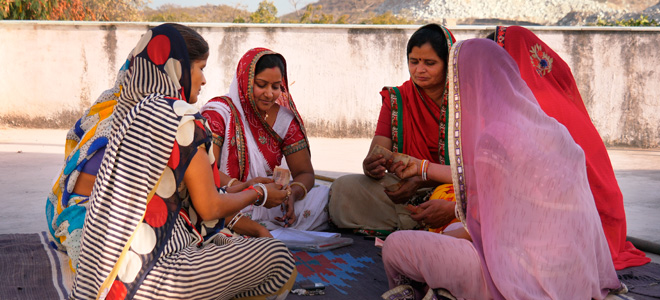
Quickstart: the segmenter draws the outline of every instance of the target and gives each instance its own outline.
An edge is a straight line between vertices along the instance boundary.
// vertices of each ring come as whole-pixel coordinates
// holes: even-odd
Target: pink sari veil
[[[493,296],[497,299],[603,299],[610,289],[617,289],[619,285],[587,179],[584,153],[563,126],[542,111],[530,90],[520,76],[517,65],[505,51],[491,40],[473,39],[458,43],[450,52],[449,65],[449,151],[457,202],[457,211],[470,233],[481,260],[485,279]]]

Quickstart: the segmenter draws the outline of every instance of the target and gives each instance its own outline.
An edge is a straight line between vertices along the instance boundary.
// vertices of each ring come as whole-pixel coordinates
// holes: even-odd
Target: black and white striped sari
[[[183,178],[189,163],[197,151],[211,149],[211,136],[204,120],[195,107],[180,99],[189,99],[190,83],[190,64],[185,43],[176,29],[168,25],[161,25],[146,32],[128,59],[129,68],[120,90],[119,100],[113,118],[112,134],[90,198],[91,204],[84,225],[80,258],[71,299],[222,299],[273,294],[288,282],[294,270],[293,258],[282,243],[273,239],[231,239],[219,234],[203,242],[199,237],[196,216]],[[223,219],[211,225],[223,226]]]

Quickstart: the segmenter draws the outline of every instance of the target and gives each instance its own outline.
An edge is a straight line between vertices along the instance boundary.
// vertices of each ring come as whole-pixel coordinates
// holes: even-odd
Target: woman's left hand
[[[420,174],[421,162],[423,161],[413,157],[411,157],[407,165],[405,165],[401,162],[396,163],[391,166],[389,171],[396,174],[400,178],[404,179],[413,177]]]
[[[454,212],[455,206],[455,202],[439,199],[441,200],[430,200],[420,204],[416,207],[415,211],[411,211],[411,218],[419,223],[423,227],[429,226],[431,228],[440,228],[450,223],[455,217]]]
[[[251,186],[255,184],[260,183],[266,184],[274,182],[272,178],[264,177],[257,177],[249,179],[247,182],[246,182],[248,186]]]

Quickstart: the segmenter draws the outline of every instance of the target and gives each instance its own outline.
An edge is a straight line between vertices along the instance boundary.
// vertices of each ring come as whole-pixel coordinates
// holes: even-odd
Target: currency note
[[[379,182],[385,189],[391,192],[398,190],[401,186],[401,179],[395,175],[391,173],[386,173],[385,175]]]
[[[391,151],[379,145],[375,145],[371,150],[369,154],[369,156],[373,156],[375,155],[382,154],[385,159],[388,160],[392,158],[393,154]]]
[[[290,181],[290,172],[288,169],[279,167],[275,167],[273,173],[273,178],[274,182],[284,186],[288,185]]]

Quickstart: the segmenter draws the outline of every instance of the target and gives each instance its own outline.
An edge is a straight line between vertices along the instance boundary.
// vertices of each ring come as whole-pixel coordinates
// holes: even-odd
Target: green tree
[[[333,14],[326,14],[322,12],[322,5],[307,5],[305,12],[301,16],[298,23],[325,24],[329,24],[333,23],[338,24],[347,24],[349,15],[342,15],[335,21]]]
[[[59,1],[55,0],[0,0],[0,9],[2,12],[0,20],[48,20],[50,15],[54,7],[57,7]]]
[[[348,24],[349,22],[349,16],[347,15],[341,15],[335,22],[335,24]]]
[[[250,23],[279,23],[280,21],[277,15],[277,9],[273,3],[273,2],[267,0],[263,0],[259,5],[256,11],[249,16]]]
[[[371,17],[362,21],[361,24],[378,24],[382,25],[389,24],[414,24],[414,21],[404,18],[406,17],[401,17],[393,15],[391,11],[384,12],[385,13]]]
[[[621,20],[609,21],[599,18],[595,24],[597,26],[660,26],[660,24],[657,20],[653,19],[649,20],[648,16],[642,15],[637,19],[633,18],[625,20]]]
[[[232,22],[235,23],[247,23],[246,17],[245,19],[243,16],[237,16],[237,18],[236,16]]]

